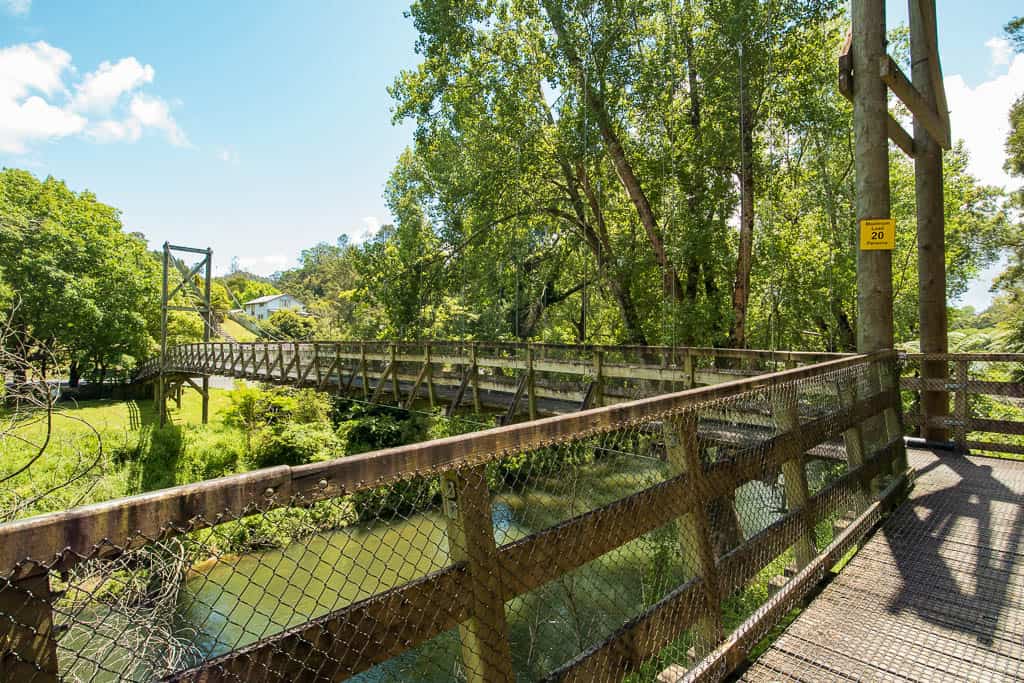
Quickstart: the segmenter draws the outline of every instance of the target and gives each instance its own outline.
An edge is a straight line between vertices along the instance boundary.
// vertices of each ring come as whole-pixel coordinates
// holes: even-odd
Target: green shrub
[[[288,423],[261,432],[254,454],[254,464],[260,468],[281,465],[297,465],[330,459],[341,455],[341,443],[329,424],[305,423]]]

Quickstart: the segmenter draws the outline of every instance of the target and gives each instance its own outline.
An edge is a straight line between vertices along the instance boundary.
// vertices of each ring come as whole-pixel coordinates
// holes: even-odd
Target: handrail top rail
[[[979,352],[934,353],[906,352],[899,352],[900,357],[909,360],[943,360],[956,361],[965,360],[983,362],[1024,362],[1024,353],[1011,353],[1001,352],[997,353]]]
[[[26,558],[45,563],[60,561],[67,550],[79,554],[116,537],[156,537],[170,529],[199,528],[223,521],[223,515],[240,515],[260,501],[265,508],[285,506],[298,495],[308,502],[331,498],[378,486],[404,476],[439,472],[471,464],[479,464],[516,450],[528,450],[580,438],[708,402],[865,363],[888,360],[897,356],[893,350],[850,356],[820,363],[613,405],[424,442],[343,457],[324,462],[262,469],[102,502],[0,524],[0,574],[20,565]]]
[[[855,356],[855,353],[758,349],[742,349],[723,347],[672,345],[623,345],[575,344],[536,342],[519,342],[496,340],[462,340],[440,339],[404,340],[366,340],[316,339],[318,340],[292,341],[262,340],[225,342],[195,342],[173,345],[170,349],[226,344],[242,346],[279,346],[310,345],[321,346],[334,344],[343,345],[377,345],[405,347],[421,347],[427,344],[434,345],[493,347],[508,349],[546,348],[567,350],[576,349],[585,351],[686,352],[696,355],[740,358],[815,359],[828,359]]]

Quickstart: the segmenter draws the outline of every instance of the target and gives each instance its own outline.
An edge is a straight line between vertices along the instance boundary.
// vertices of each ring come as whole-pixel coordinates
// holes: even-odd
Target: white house
[[[243,303],[243,308],[245,313],[259,320],[264,320],[268,318],[277,310],[288,309],[294,310],[299,313],[304,313],[304,307],[298,300],[288,294],[277,294],[260,297]]]

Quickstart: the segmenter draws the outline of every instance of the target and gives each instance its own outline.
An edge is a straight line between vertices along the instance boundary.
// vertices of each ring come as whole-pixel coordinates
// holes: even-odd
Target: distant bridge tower
[[[203,341],[210,342],[213,326],[213,312],[211,304],[212,250],[173,245],[165,241],[163,248],[163,259],[160,366],[156,392],[160,427],[166,423],[166,400],[169,393],[173,393],[179,403],[183,384],[187,383],[202,395],[202,423],[207,424],[209,409],[209,375],[201,375],[201,385],[196,385],[191,378],[178,375],[169,375],[166,370],[168,324],[169,312],[173,310],[198,313],[204,322]],[[174,252],[203,255],[191,269],[175,256]],[[185,306],[172,304],[172,299],[182,291],[192,304]],[[173,289],[169,289],[172,265],[176,284]],[[203,272],[202,289],[194,281]]]

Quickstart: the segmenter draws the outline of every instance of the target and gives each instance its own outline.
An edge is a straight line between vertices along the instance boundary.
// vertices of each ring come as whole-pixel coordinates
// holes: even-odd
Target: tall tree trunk
[[[733,291],[733,315],[729,337],[730,345],[740,349],[746,345],[746,320],[749,298],[754,222],[754,189],[753,150],[753,118],[748,93],[748,86],[742,67],[742,50],[740,56],[740,175],[741,212],[736,274]]]
[[[607,280],[614,297],[619,305],[627,332],[626,344],[648,345],[642,328],[641,319],[627,281],[618,265],[614,255],[602,208],[584,167],[578,164],[578,175],[596,224],[596,230],[592,230],[598,239],[596,256],[600,270],[607,274]]]
[[[543,5],[558,38],[558,45],[577,77],[588,109],[594,117],[603,141],[621,183],[635,207],[640,220],[646,232],[657,262],[662,269],[665,292],[682,301],[682,289],[678,277],[670,262],[650,203],[627,157],[615,129],[603,97],[588,79],[584,65],[568,33],[563,10],[558,0],[543,0]]]
[[[586,170],[581,162],[577,162],[575,174],[570,164],[561,154],[556,152],[557,160],[563,175],[578,225],[583,232],[585,240],[594,256],[601,276],[605,278],[619,307],[627,335],[626,343],[641,345],[647,344],[636,305],[628,286],[617,265],[600,204],[589,181]],[[538,91],[548,124],[554,128],[555,120],[538,84]],[[588,219],[586,208],[580,191],[581,187],[587,199],[596,227]],[[585,315],[581,314],[579,330],[581,335],[585,335],[586,323]]]
[[[69,371],[69,388],[78,388],[80,381],[80,366],[77,359],[73,359],[70,364]]]

